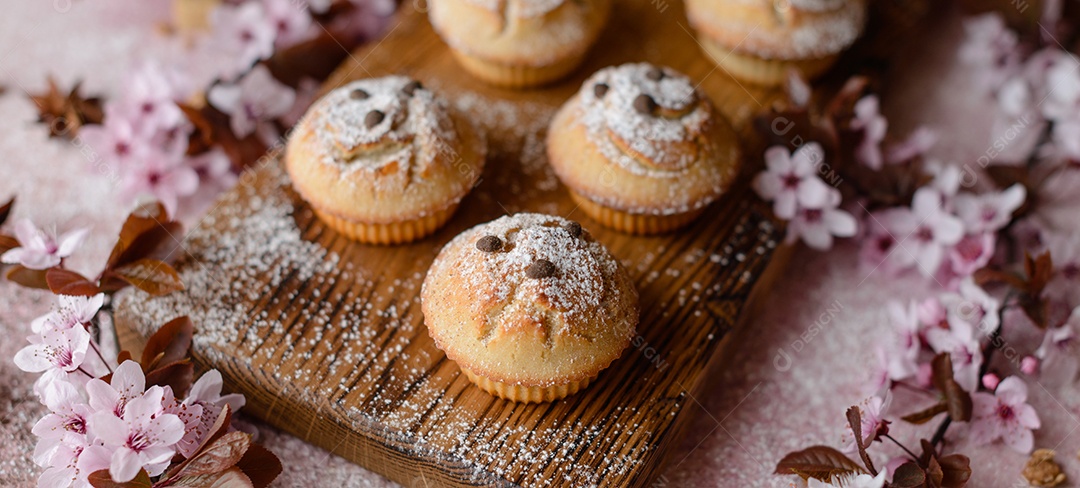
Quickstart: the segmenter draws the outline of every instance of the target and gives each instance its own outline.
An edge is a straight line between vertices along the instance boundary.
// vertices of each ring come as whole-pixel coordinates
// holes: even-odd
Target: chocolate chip
[[[414,95],[415,91],[423,88],[421,82],[413,80],[402,88],[402,92],[406,95],[410,97]]]
[[[655,81],[659,81],[664,78],[665,74],[663,70],[657,67],[653,67],[646,73],[646,77],[650,80]]]
[[[540,279],[554,276],[556,269],[555,265],[550,261],[543,259],[539,259],[530,265],[526,270],[526,277],[534,279]]]
[[[594,87],[594,93],[595,97],[599,99],[604,97],[609,89],[609,85],[602,83],[597,83]]]
[[[488,235],[483,237],[476,242],[476,248],[482,252],[493,253],[501,250],[503,246],[501,239],[493,235]]]
[[[354,100],[363,100],[369,98],[370,95],[365,91],[361,89],[353,89],[350,94],[350,98]]]
[[[369,129],[374,127],[383,121],[386,115],[382,112],[377,110],[373,110],[367,114],[365,118],[365,126]]]
[[[657,108],[657,104],[651,96],[643,94],[634,99],[633,105],[636,111],[644,115],[653,115]]]
[[[581,225],[577,222],[572,221],[567,224],[564,227],[570,234],[573,238],[577,238],[581,236],[583,229]]]

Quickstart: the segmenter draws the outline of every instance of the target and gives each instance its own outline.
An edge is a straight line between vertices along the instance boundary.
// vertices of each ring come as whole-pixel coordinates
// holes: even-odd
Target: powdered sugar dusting
[[[586,126],[591,141],[600,148],[604,156],[636,174],[668,178],[678,177],[682,171],[698,160],[698,154],[665,150],[666,144],[692,140],[702,133],[712,117],[709,105],[701,103],[703,95],[696,90],[690,79],[671,70],[663,70],[664,76],[658,80],[650,79],[646,74],[658,68],[646,63],[639,63],[607,68],[596,73],[584,84],[579,96],[583,113],[581,120]],[[650,97],[657,105],[660,111],[674,113],[670,116],[645,114],[635,109],[635,100],[642,95]],[[620,150],[611,139],[613,137],[654,164],[646,165]],[[599,98],[594,87],[603,83],[609,89]]]
[[[501,12],[505,10],[508,15],[512,15],[520,18],[532,18],[541,16],[556,9],[566,2],[566,0],[465,0],[471,3],[480,6],[493,12]]]
[[[394,162],[399,162],[399,171],[420,173],[436,159],[439,148],[448,146],[458,138],[447,112],[445,103],[430,91],[419,88],[409,91],[404,88],[414,81],[400,75],[356,81],[336,89],[317,102],[307,115],[320,143],[327,148],[325,162],[344,168],[343,175],[358,170],[377,171]],[[379,114],[377,123],[370,125],[372,114]]]

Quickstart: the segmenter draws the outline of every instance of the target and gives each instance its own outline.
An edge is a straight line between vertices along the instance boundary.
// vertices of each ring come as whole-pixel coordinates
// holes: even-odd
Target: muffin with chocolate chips
[[[639,315],[637,291],[624,268],[577,223],[555,216],[523,213],[504,217],[465,231],[444,247],[428,271],[421,294],[425,323],[433,340],[472,382],[493,395],[518,402],[543,402],[561,399],[586,387],[603,370],[622,354],[634,335]]]
[[[480,177],[484,164],[486,149],[481,133],[467,118],[449,109],[447,104],[417,81],[404,77],[392,76],[354,82],[332,91],[312,106],[291,135],[286,149],[285,164],[294,188],[311,206],[318,217],[334,229],[355,240],[376,244],[396,244],[416,240],[432,233],[445,223]]]
[[[599,71],[556,114],[548,131],[547,152],[554,171],[569,189],[572,197],[589,216],[606,226],[632,234],[652,234],[670,231],[689,223],[699,216],[710,203],[722,196],[736,176],[740,166],[741,152],[736,135],[727,122],[716,113],[707,97],[697,89],[690,79],[670,69],[647,64],[628,64]]]

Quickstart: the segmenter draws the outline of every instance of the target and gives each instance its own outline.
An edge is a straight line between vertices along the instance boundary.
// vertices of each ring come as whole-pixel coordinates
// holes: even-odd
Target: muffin
[[[434,28],[450,47],[453,54],[464,68],[479,79],[497,86],[519,88],[539,85],[559,79],[573,71],[581,62],[605,24],[611,8],[611,0],[429,0],[429,17]]]
[[[552,167],[581,209],[599,223],[617,230],[634,234],[652,234],[670,231],[690,223],[712,202],[723,194],[736,176],[740,165],[741,152],[736,135],[727,122],[716,113],[707,97],[686,77],[670,69],[646,64],[629,64],[598,71],[555,115],[547,135],[547,151]]]
[[[517,402],[545,402],[561,399],[586,387],[599,373],[619,357],[634,336],[639,314],[637,291],[624,268],[577,223],[556,216],[524,213],[500,218],[464,231],[442,249],[425,277],[421,295],[425,323],[433,340],[475,385],[494,395]]]
[[[354,240],[374,244],[395,244],[409,242],[431,234],[448,220],[462,199],[478,181],[484,165],[486,146],[479,130],[464,116],[448,109],[447,104],[416,81],[400,75],[354,82],[332,91],[313,105],[290,136],[285,155],[286,169],[298,194],[309,203],[316,215],[330,227]]]
[[[804,77],[811,79],[823,73],[833,65],[840,52],[849,47],[862,33],[866,17],[867,0],[687,0],[686,5],[690,23],[697,30],[699,42],[716,63],[734,77],[748,82],[765,85],[779,85],[784,81],[786,70],[793,68],[801,72]]]

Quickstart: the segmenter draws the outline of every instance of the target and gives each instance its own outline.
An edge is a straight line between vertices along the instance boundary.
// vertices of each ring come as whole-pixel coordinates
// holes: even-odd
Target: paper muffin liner
[[[621,232],[637,235],[652,235],[670,232],[689,224],[701,215],[705,209],[694,210],[688,212],[666,215],[655,215],[630,213],[618,210],[598,204],[571,190],[571,197],[589,217],[605,226]]]
[[[494,63],[454,49],[450,49],[454,56],[466,71],[475,77],[489,84],[505,88],[517,89],[540,86],[560,79],[570,74],[580,65],[584,58],[584,53],[543,66],[510,65]]]
[[[799,71],[805,79],[811,80],[821,75],[834,65],[839,55],[831,55],[821,58],[795,60],[767,59],[732,51],[721,46],[710,39],[699,36],[703,48],[718,65],[732,76],[739,80],[763,86],[778,86],[783,84],[786,79],[788,70],[793,68]]]
[[[490,379],[477,374],[466,368],[458,366],[471,382],[488,393],[507,400],[522,403],[542,403],[560,400],[576,393],[584,389],[595,379],[596,375],[584,380],[546,387],[533,387],[509,384]]]
[[[445,224],[457,209],[458,204],[454,204],[444,209],[418,219],[385,224],[368,224],[348,220],[324,212],[312,206],[314,212],[319,219],[331,228],[353,240],[367,244],[390,245],[403,244],[421,239],[433,233]]]

